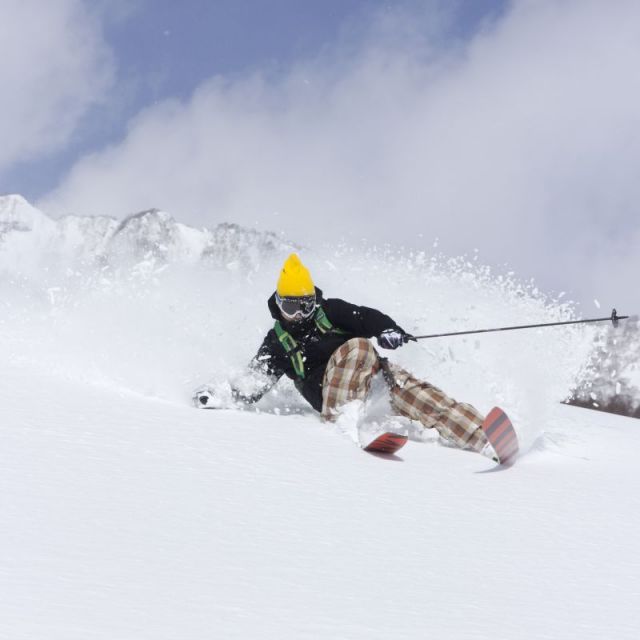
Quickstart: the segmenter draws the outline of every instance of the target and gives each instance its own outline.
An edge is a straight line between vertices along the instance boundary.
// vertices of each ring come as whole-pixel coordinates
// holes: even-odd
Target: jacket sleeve
[[[391,317],[376,309],[363,306],[357,306],[340,299],[328,299],[323,302],[323,307],[327,316],[334,326],[360,337],[370,338],[379,336],[386,329],[395,329],[402,330]]]
[[[231,391],[233,400],[241,404],[252,404],[259,401],[278,381],[285,371],[283,364],[277,356],[277,352],[274,348],[276,339],[275,331],[271,330],[265,338],[257,353],[251,361],[244,372],[231,381]]]

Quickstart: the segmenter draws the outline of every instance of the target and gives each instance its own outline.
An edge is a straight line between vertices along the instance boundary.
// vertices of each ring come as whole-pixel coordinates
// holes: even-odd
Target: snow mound
[[[0,248],[0,269],[10,276],[2,280],[2,331],[13,339],[6,341],[3,356],[14,362],[32,363],[68,378],[132,391],[174,402],[187,403],[193,388],[204,382],[223,380],[241,370],[254,353],[273,322],[266,307],[282,262],[294,246],[273,234],[264,234],[227,224],[199,231],[176,222],[168,213],[153,209],[123,219],[68,217],[54,222],[17,196],[0,199],[0,219],[5,230]],[[384,310],[410,333],[420,334],[573,319],[572,304],[550,299],[533,286],[510,275],[495,274],[475,257],[451,259],[431,252],[403,252],[380,247],[342,245],[309,249],[302,256],[327,297],[338,297]],[[393,361],[485,412],[497,404],[505,407],[519,427],[524,445],[538,437],[546,419],[544,409],[566,397],[590,351],[596,330],[589,327],[568,327],[421,341],[390,354]],[[307,410],[287,380],[259,404],[260,410],[298,412]]]

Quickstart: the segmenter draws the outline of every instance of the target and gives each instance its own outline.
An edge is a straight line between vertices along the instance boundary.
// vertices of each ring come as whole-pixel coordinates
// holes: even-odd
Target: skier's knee
[[[370,341],[365,338],[353,338],[344,345],[349,348],[345,359],[355,361],[357,368],[370,368],[375,371],[379,368],[378,354]]]

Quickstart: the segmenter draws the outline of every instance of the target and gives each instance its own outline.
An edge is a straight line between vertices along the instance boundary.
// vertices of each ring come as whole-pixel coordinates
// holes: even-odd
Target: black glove
[[[392,328],[388,329],[385,329],[377,338],[378,345],[382,348],[387,349],[396,349],[411,340],[416,341],[414,337],[408,334],[399,328]]]
[[[194,392],[193,399],[194,406],[197,408],[216,408],[211,405],[215,405],[213,391],[208,387],[202,387]]]

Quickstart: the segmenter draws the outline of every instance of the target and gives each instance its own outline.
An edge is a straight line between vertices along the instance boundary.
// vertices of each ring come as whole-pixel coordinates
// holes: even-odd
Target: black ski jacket
[[[316,300],[322,307],[327,317],[335,329],[340,329],[344,334],[331,331],[323,334],[317,327],[313,317],[304,322],[290,323],[283,320],[275,300],[275,291],[267,302],[273,319],[280,321],[282,326],[296,341],[304,359],[305,376],[302,380],[297,376],[290,358],[278,338],[273,327],[267,334],[256,355],[248,367],[257,373],[266,374],[268,382],[251,394],[241,393],[238,389],[234,389],[235,399],[248,403],[257,401],[283,374],[294,381],[296,387],[316,411],[322,412],[322,386],[324,373],[329,359],[336,349],[350,339],[356,337],[370,338],[379,336],[385,329],[393,329],[402,330],[390,317],[375,309],[363,306],[357,306],[340,299],[323,299],[322,291],[316,287]]]

